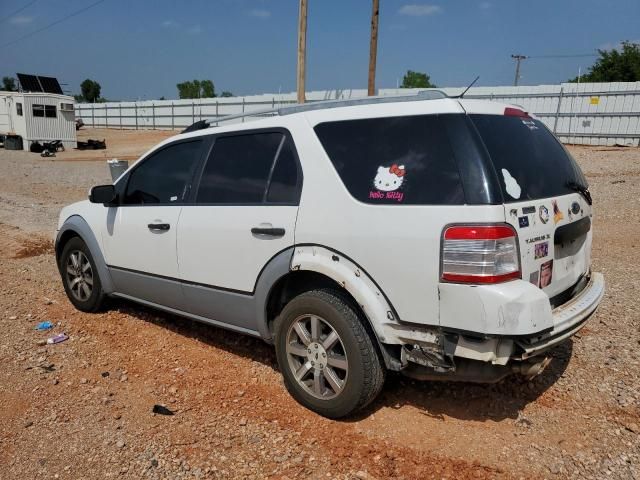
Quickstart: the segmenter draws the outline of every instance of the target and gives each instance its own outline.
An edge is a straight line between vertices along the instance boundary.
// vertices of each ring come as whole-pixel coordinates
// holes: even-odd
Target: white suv
[[[546,127],[517,106],[455,98],[433,91],[414,96],[317,103],[273,110],[256,120],[219,127],[201,122],[150,150],[112,185],[93,187],[89,199],[62,209],[56,239],[56,256],[69,301],[82,311],[97,311],[105,296],[120,297],[273,342],[286,387],[299,402],[326,417],[340,418],[370,403],[381,390],[387,370],[400,371],[414,378],[494,382],[511,373],[534,376],[550,361],[542,352],[577,333],[596,309],[604,293],[603,276],[590,271],[592,206],[586,180],[574,160]]]

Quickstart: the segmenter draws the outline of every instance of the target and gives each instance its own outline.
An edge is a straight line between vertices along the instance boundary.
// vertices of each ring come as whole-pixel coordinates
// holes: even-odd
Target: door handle
[[[148,229],[152,231],[166,231],[170,230],[170,224],[166,223],[152,223],[147,225]]]
[[[281,237],[285,235],[285,228],[263,227],[255,227],[251,229],[251,233],[255,235],[259,235],[277,237]]]

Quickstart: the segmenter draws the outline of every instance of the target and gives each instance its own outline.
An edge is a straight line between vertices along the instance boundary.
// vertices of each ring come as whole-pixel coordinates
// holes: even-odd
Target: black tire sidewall
[[[315,291],[303,294],[295,298],[285,306],[277,320],[276,327],[276,353],[279,366],[284,379],[285,386],[289,392],[299,403],[324,416],[331,418],[339,418],[349,414],[359,407],[364,387],[365,367],[360,350],[362,346],[353,332],[353,328],[362,327],[356,311],[338,296],[331,296],[340,303],[340,309],[318,296],[314,296]],[[286,350],[287,334],[290,327],[296,318],[308,314],[313,314],[319,316],[333,327],[340,337],[346,353],[349,367],[347,381],[343,390],[336,398],[325,400],[319,399],[306,392],[297,382],[289,366]]]
[[[74,237],[66,243],[60,256],[59,269],[65,291],[70,301],[77,309],[87,312],[94,312],[98,310],[102,303],[104,295],[101,283],[95,262],[88,247],[82,239],[78,237]],[[89,260],[93,274],[93,283],[91,295],[86,301],[82,301],[75,298],[71,291],[67,281],[66,266],[70,253],[77,250],[82,252]]]

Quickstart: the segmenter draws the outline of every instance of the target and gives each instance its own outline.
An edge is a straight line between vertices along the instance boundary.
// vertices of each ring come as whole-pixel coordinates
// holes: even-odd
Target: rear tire
[[[275,323],[275,339],[277,359],[287,390],[299,403],[323,416],[334,419],[346,416],[364,407],[376,398],[383,387],[386,371],[372,333],[368,332],[363,315],[347,296],[336,290],[326,289],[306,292],[296,297],[285,306]]]
[[[67,242],[60,257],[59,268],[66,294],[73,305],[79,310],[86,312],[96,312],[101,308],[105,296],[96,267],[95,262],[87,245],[78,237],[74,237]]]

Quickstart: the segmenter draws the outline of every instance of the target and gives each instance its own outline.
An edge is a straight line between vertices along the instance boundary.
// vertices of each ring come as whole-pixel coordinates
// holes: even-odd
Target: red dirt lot
[[[551,352],[555,360],[543,374],[530,382],[511,377],[496,385],[417,382],[391,374],[379,399],[355,417],[338,422],[325,419],[299,406],[284,390],[272,348],[264,342],[113,299],[103,313],[87,314],[75,310],[66,298],[53,258],[51,242],[60,206],[84,198],[90,185],[109,181],[105,163],[58,157],[52,160],[23,152],[0,151],[0,472],[3,479],[205,478],[424,479],[550,478],[640,479],[640,314],[638,266],[640,262],[640,150],[572,147],[572,152],[588,176],[595,201],[593,263],[607,277],[607,294],[599,311],[576,337]],[[113,145],[128,143],[136,156],[159,139],[145,132],[137,142],[131,132],[108,131]],[[39,341],[63,331],[71,338],[61,344],[40,346]],[[48,333],[35,330],[36,324],[47,319],[56,325]],[[155,404],[166,406],[174,415],[153,414]]]

